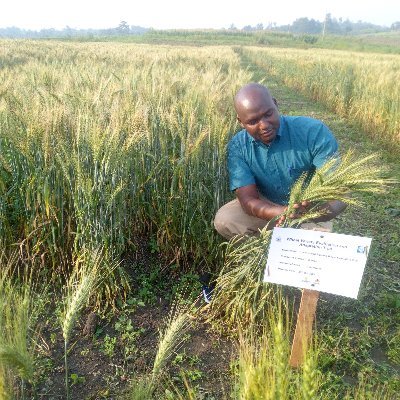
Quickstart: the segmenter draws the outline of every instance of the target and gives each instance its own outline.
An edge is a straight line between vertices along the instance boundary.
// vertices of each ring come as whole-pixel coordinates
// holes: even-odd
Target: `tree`
[[[396,30],[394,31],[400,30],[400,21],[398,21],[394,22],[391,26],[391,30]]]
[[[325,24],[325,30],[324,28],[325,33],[329,33],[334,34],[340,33],[340,26],[336,18],[332,18],[331,13],[327,13],[325,19],[324,26]]]
[[[302,17],[304,18],[299,18],[294,21],[291,28],[291,32],[296,33],[304,33],[315,34],[320,33],[322,29],[322,23],[313,19],[309,20],[310,19]]]
[[[130,30],[128,23],[125,21],[121,21],[118,27],[117,28],[118,33],[123,34],[129,34]]]

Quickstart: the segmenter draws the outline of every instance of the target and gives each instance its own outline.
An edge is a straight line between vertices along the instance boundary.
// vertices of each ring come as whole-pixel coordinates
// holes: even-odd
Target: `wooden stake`
[[[307,289],[303,289],[302,295],[296,326],[289,364],[293,367],[298,367],[302,364],[304,355],[307,349],[308,343],[312,333],[312,328],[318,300],[319,296],[319,292],[317,291]]]

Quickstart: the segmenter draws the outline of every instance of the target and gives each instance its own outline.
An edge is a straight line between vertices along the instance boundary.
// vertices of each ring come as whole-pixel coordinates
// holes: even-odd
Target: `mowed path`
[[[323,350],[326,354],[326,366],[339,374],[343,374],[350,385],[355,383],[358,372],[366,370],[379,381],[386,381],[397,386],[396,382],[400,369],[399,363],[400,351],[400,184],[395,184],[384,195],[364,194],[360,197],[366,204],[361,208],[349,207],[337,220],[334,225],[334,232],[373,238],[371,249],[360,290],[358,300],[325,294],[321,294],[317,312],[317,329],[323,342]],[[320,119],[330,128],[337,138],[342,154],[352,148],[360,158],[374,152],[379,154],[379,162],[387,167],[386,176],[400,180],[400,164],[398,160],[399,155],[389,153],[379,141],[370,137],[358,127],[324,107],[282,84],[263,70],[250,63],[248,59],[242,58],[243,66],[253,72],[253,79],[266,85],[277,100],[281,113],[288,115],[304,115]]]

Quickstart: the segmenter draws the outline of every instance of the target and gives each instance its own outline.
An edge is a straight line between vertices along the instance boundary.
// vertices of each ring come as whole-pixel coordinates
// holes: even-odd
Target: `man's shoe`
[[[214,290],[215,285],[211,284],[213,285],[205,285],[202,287],[202,291],[205,302],[208,304],[211,302],[213,290]]]
[[[199,276],[199,279],[202,284],[202,291],[204,300],[207,304],[211,302],[212,294],[215,284],[210,284],[211,279],[211,275],[210,273],[206,273]]]

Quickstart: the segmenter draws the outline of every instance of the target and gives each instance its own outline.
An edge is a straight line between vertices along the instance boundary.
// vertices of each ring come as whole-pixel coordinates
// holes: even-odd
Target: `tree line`
[[[348,19],[334,18],[329,12],[325,17],[324,21],[320,21],[303,17],[296,19],[292,24],[282,25],[278,25],[272,22],[266,24],[258,23],[255,26],[247,25],[239,29],[232,24],[228,29],[222,29],[226,31],[250,32],[255,31],[269,31],[286,32],[296,34],[329,34],[344,35],[366,33],[371,32],[400,31],[400,21],[393,22],[390,27],[381,26],[366,22],[361,21],[353,22]],[[150,31],[156,31],[152,28],[146,28],[134,25],[130,25],[125,21],[121,21],[117,27],[102,29],[77,29],[67,26],[62,29],[49,28],[38,30],[28,30],[13,26],[12,27],[0,28],[0,37],[7,38],[60,38],[83,37],[137,35],[144,34]]]
[[[353,22],[348,19],[336,18],[329,13],[327,13],[323,21],[319,21],[311,18],[303,17],[296,19],[292,24],[278,25],[276,23],[272,22],[265,25],[259,23],[253,26],[248,25],[242,28],[246,31],[254,31],[265,30],[280,31],[292,33],[317,34],[334,34],[338,35],[357,34],[371,32],[381,32],[393,30],[400,30],[400,21],[395,22],[389,27],[374,24],[362,21]],[[231,28],[235,29],[232,25]]]
[[[58,38],[92,36],[109,36],[132,35],[143,34],[149,30],[149,28],[145,28],[140,26],[130,25],[125,21],[121,21],[118,27],[102,29],[94,29],[90,28],[86,29],[77,29],[66,26],[65,28],[61,29],[50,28],[38,30],[29,30],[13,26],[13,27],[0,28],[0,37],[7,38]]]

